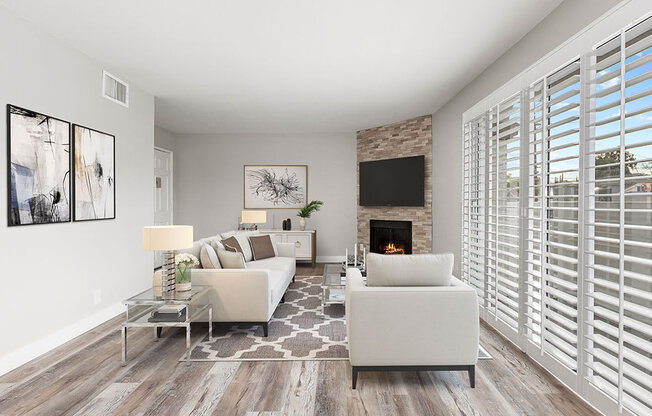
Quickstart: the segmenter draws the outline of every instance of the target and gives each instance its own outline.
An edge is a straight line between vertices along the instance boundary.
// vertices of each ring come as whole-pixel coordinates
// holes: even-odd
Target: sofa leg
[[[358,373],[358,369],[354,366],[352,366],[352,389],[356,389]]]
[[[264,322],[266,323],[262,323],[263,330],[264,334],[264,337],[268,337],[268,322]]]
[[[292,281],[293,282],[295,282],[295,278],[296,276],[297,275],[293,276]]]
[[[280,303],[285,303],[285,295],[283,295],[280,301]]]
[[[468,371],[470,383],[471,388],[475,388],[475,367],[476,366],[473,365],[469,366]]]

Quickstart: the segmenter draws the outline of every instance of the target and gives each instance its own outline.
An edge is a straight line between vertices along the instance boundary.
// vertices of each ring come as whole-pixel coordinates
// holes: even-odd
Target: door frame
[[[171,224],[174,224],[174,151],[166,149],[162,147],[155,145],[153,149],[164,152],[169,154],[171,163],[170,176],[171,174],[170,183],[171,205]]]

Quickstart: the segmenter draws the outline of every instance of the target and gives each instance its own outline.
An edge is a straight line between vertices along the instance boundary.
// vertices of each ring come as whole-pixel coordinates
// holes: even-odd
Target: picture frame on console
[[[301,209],[308,201],[308,165],[243,165],[243,183],[244,209]]]

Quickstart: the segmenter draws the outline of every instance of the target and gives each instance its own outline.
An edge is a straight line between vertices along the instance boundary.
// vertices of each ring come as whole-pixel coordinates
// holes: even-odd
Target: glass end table
[[[322,283],[322,310],[325,305],[332,304],[345,304],[345,298],[346,278],[342,263],[330,264],[326,264],[324,268]]]
[[[127,361],[127,336],[128,328],[141,327],[148,327],[155,328],[155,340],[159,339],[162,327],[186,327],[186,363],[190,366],[190,325],[208,311],[209,339],[212,340],[212,304],[201,302],[211,288],[207,286],[192,285],[191,291],[175,292],[173,297],[168,298],[163,296],[160,288],[156,287],[148,289],[122,302],[127,306],[125,321],[122,325],[122,365],[125,366]],[[163,306],[184,305],[186,315],[183,321],[172,320],[158,321],[149,320],[153,313]]]

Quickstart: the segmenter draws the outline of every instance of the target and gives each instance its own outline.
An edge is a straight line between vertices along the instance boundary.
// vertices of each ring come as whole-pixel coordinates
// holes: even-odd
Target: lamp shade
[[[266,223],[266,211],[245,211],[247,210],[241,212],[242,223],[252,224],[261,223]]]
[[[164,251],[189,248],[193,246],[193,227],[188,225],[167,225],[163,226],[148,226],[143,228],[143,247],[145,250]]]

